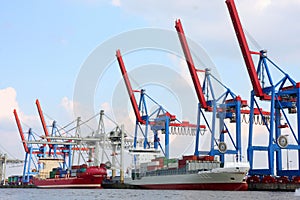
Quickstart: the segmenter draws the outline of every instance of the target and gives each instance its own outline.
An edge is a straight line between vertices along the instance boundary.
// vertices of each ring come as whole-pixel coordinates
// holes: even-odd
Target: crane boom
[[[50,141],[49,136],[50,136],[48,130],[46,126],[46,124],[43,114],[40,104],[38,99],[36,99],[36,104],[38,111],[40,117],[44,132],[46,136],[47,140],[47,142],[50,142],[51,140]],[[52,144],[49,144],[49,147],[52,148]]]
[[[262,98],[260,99],[265,99],[265,95],[263,91],[257,75],[253,60],[251,54],[252,53],[249,49],[245,34],[242,27],[237,10],[235,5],[234,0],[226,0],[226,2],[230,15],[234,28],[239,44],[242,53],[251,82],[256,96]]]
[[[197,95],[200,105],[201,103],[201,108],[208,109],[208,106],[206,102],[200,82],[198,77],[196,68],[195,68],[192,56],[183,30],[180,20],[178,18],[175,23],[175,27],[177,31],[181,44],[186,60],[188,66],[192,79]]]
[[[25,152],[28,153],[29,153],[29,150],[27,145],[26,142],[22,128],[18,115],[16,109],[14,109],[13,114],[14,112],[15,119],[18,127],[19,133],[21,137]]]
[[[116,52],[116,56],[120,67],[125,84],[129,95],[132,106],[134,110],[135,115],[138,122],[143,124],[147,123],[142,118],[139,111],[138,105],[135,98],[133,89],[132,88],[124,63],[122,57],[120,50],[117,50]]]

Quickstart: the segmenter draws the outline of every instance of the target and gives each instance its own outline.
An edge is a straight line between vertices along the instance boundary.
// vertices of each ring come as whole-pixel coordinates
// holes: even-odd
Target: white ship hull
[[[209,171],[204,171],[192,174],[187,173],[185,174],[163,175],[153,176],[145,176],[138,179],[125,179],[126,184],[138,186],[138,187],[148,189],[191,189],[214,190],[247,190],[248,186],[245,180],[245,177],[250,167],[242,167],[234,166],[236,167],[216,168]]]

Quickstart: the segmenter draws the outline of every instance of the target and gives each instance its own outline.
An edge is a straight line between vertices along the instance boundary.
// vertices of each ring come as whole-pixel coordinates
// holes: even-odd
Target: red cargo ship
[[[33,178],[33,184],[39,188],[102,188],[102,181],[107,177],[107,173],[104,163],[99,166],[92,166],[88,167],[87,165],[74,166],[73,165],[71,171],[63,170],[60,168],[54,168],[49,172],[41,171],[39,176]]]

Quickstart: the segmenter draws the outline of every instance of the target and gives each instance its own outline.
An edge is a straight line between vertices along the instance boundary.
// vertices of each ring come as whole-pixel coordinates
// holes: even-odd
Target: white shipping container
[[[194,162],[193,162],[192,166],[192,170],[197,170],[196,164],[198,163]]]
[[[151,161],[153,162],[149,162],[147,166],[159,166],[159,161]]]
[[[188,170],[191,171],[195,170],[195,163],[194,162],[190,162],[189,164],[188,162]]]
[[[140,168],[140,172],[143,173],[147,171],[147,165],[141,165]]]
[[[204,164],[205,163],[201,162],[199,164],[199,169],[203,170],[204,168]]]
[[[197,162],[196,165],[196,170],[197,170],[201,169],[200,162]]]
[[[218,166],[216,162],[214,162],[212,167],[215,168],[219,167]]]
[[[77,176],[76,175],[76,172],[72,172],[71,175],[73,177]]]
[[[211,170],[213,167],[213,163],[211,161],[209,164],[209,169]]]
[[[206,162],[202,163],[204,164],[204,169],[208,169],[208,163]]]
[[[168,168],[178,168],[178,162],[176,163],[168,163]]]
[[[192,170],[194,169],[194,163],[190,162],[189,165],[189,169]]]
[[[191,168],[191,163],[187,163],[186,167],[187,165],[187,170],[189,171],[193,170]]]
[[[141,163],[140,166],[140,168],[147,168],[148,164],[149,163]]]

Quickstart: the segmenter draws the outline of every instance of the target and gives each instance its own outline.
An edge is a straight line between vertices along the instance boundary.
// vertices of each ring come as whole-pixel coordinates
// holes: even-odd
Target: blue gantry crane
[[[152,152],[154,153],[158,151],[158,146],[160,148],[166,158],[169,158],[169,140],[170,132],[187,132],[191,134],[195,131],[196,127],[197,126],[186,121],[179,121],[176,116],[171,114],[167,110],[148,95],[146,93],[144,89],[140,90],[133,90],[128,76],[122,56],[120,50],[116,50],[116,55],[120,69],[122,74],[133,109],[135,114],[136,120],[136,124],[135,128],[133,149],[130,151],[138,153],[145,152]],[[138,150],[137,145],[137,140],[139,131],[141,132],[143,139],[143,148]],[[150,101],[156,105],[157,107],[151,114],[147,108],[147,101]],[[154,134],[153,145],[150,144],[148,131],[150,127]],[[165,135],[164,145],[161,144],[159,136],[158,131]],[[140,93],[139,103],[137,103],[134,93],[136,92]],[[198,128],[205,129],[205,125],[200,125]]]
[[[226,2],[237,38],[245,63],[253,88],[251,92],[250,109],[249,137],[247,154],[250,165],[250,169],[249,174],[262,176],[265,175],[270,175],[287,176],[291,177],[300,175],[300,122],[299,124],[300,114],[299,110],[300,102],[299,96],[300,92],[300,83],[292,79],[291,76],[271,60],[268,56],[266,50],[254,51],[250,51],[238,14],[234,1],[235,0],[226,0]],[[265,129],[264,133],[268,140],[265,145],[254,145],[254,113],[255,109],[260,111],[260,109],[267,104],[269,113],[270,113],[268,117],[260,112],[261,117],[264,122]],[[297,164],[296,169],[283,168],[283,153],[284,148],[287,151],[295,151],[297,155],[294,159]],[[268,166],[264,168],[255,168],[254,165],[255,160],[254,152],[266,152],[267,154]],[[281,75],[281,77],[277,82],[273,78],[272,73],[275,68]],[[259,57],[257,67],[255,67],[252,55],[255,55]],[[295,118],[294,122],[291,120]]]
[[[188,43],[183,30],[182,25],[180,20],[176,20],[175,25],[181,44],[189,70],[194,86],[199,101],[198,106],[197,128],[200,125],[200,117],[202,117],[211,134],[210,147],[210,151],[204,151],[199,147],[200,133],[199,129],[197,129],[196,136],[195,150],[194,154],[197,155],[201,154],[218,155],[220,156],[220,161],[224,164],[226,154],[232,154],[236,155],[236,161],[242,161],[241,154],[242,149],[241,138],[241,124],[242,120],[241,118],[242,114],[249,114],[249,110],[245,109],[247,106],[247,101],[241,99],[241,97],[236,95],[220,81],[216,77],[211,74],[209,69],[201,70],[195,68],[192,55],[189,49]],[[216,94],[214,89],[217,85],[217,84],[225,89],[224,93]],[[197,72],[205,73],[202,85],[201,84]],[[227,144],[231,143],[232,149],[227,149]],[[211,113],[211,121],[205,113]],[[217,123],[219,119],[219,127],[216,127]],[[228,122],[231,123],[231,131],[228,123]]]
[[[13,111],[17,125],[19,132],[23,145],[25,151],[25,155],[23,171],[22,182],[26,184],[27,183],[29,183],[30,179],[30,177],[37,174],[37,170],[31,170],[33,164],[34,168],[34,169],[38,169],[38,159],[45,156],[45,145],[37,146],[39,145],[31,144],[27,144],[23,130],[16,110]],[[35,139],[31,128],[29,128],[27,141],[30,141]]]
[[[50,155],[52,154],[54,158],[57,158],[59,153],[63,158],[63,164],[62,168],[65,169],[69,168],[69,170],[71,169],[72,161],[72,147],[73,149],[72,143],[61,144],[53,142],[51,142],[51,138],[49,137],[61,136],[61,135],[56,125],[56,121],[54,120],[51,127],[52,128],[51,135],[49,134],[45,120],[41,106],[39,101],[37,98],[36,103],[36,104],[39,115],[43,128],[45,135],[49,148],[48,152],[48,156],[52,156]]]
[[[37,109],[42,123],[45,135],[40,135],[33,132],[31,128],[25,133],[29,135],[25,139],[25,134],[23,131],[19,117],[16,110],[13,111],[14,115],[25,152],[24,166],[23,169],[22,183],[26,184],[30,183],[31,177],[38,174],[41,169],[43,168],[43,164],[42,160],[51,158],[55,159],[59,159],[63,164],[61,165],[62,169],[71,169],[72,154],[72,150],[78,150],[78,148],[75,148],[76,143],[72,140],[64,141],[51,140],[51,137],[56,137],[59,132],[54,121],[51,127],[52,127],[51,136],[48,131],[40,104],[38,100],[36,100]],[[86,148],[80,148],[80,150],[86,150]]]

